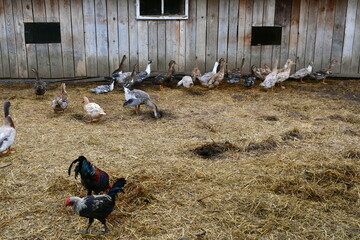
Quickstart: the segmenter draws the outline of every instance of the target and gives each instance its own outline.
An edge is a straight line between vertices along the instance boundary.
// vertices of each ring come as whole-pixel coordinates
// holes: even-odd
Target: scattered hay
[[[238,148],[234,145],[227,141],[223,143],[211,142],[213,143],[208,143],[194,149],[193,151],[197,154],[201,156],[203,158],[207,159],[211,158],[216,157],[220,154],[230,150],[233,151],[238,150]]]
[[[337,169],[327,169],[318,172],[306,171],[305,170],[304,175],[299,175],[276,181],[272,186],[273,191],[277,194],[283,194],[292,195],[302,199],[313,201],[326,201],[338,197],[344,200],[352,203],[356,202],[358,197],[356,192],[350,190],[355,184],[350,180],[355,176],[350,176],[343,173]]]
[[[278,146],[278,142],[271,138],[268,139],[259,143],[249,143],[249,144],[245,149],[246,152],[257,151],[270,150],[276,148]]]
[[[300,133],[298,129],[294,129],[292,130],[287,132],[282,136],[282,140],[286,141],[287,140],[302,140],[304,138]]]

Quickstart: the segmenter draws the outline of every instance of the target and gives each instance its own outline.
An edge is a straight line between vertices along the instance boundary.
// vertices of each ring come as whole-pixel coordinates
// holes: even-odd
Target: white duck
[[[83,107],[89,117],[89,122],[98,121],[99,121],[102,116],[106,115],[106,114],[102,108],[97,104],[89,101],[89,99],[85,96],[84,95],[83,100],[84,105]]]
[[[194,83],[193,82],[193,78],[190,76],[184,76],[177,84],[177,86],[181,86],[182,85],[187,88],[189,88],[193,87]]]
[[[275,85],[277,77],[276,79],[276,77],[278,72],[277,63],[278,65],[278,60],[276,60],[272,71],[265,77],[265,80],[259,85],[265,88],[273,88]]]
[[[280,83],[279,84],[281,88],[285,88],[286,87],[282,85],[282,81],[283,82],[288,79],[290,75],[291,67],[292,65],[296,64],[295,62],[290,59],[288,59],[283,69],[279,72],[278,73],[276,77],[276,83]]]
[[[4,113],[5,117],[3,123],[3,124],[0,128],[0,150],[3,154],[10,153],[10,154],[15,152],[15,151],[10,149],[14,141],[16,134],[16,130],[12,119],[10,115],[10,105],[11,105],[9,101],[6,101],[4,105]]]

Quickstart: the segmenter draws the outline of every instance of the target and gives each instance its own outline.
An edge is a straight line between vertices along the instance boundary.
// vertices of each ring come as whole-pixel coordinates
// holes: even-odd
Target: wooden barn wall
[[[336,67],[336,73],[359,73],[360,43],[360,0],[189,0],[189,20],[147,21],[135,19],[135,0],[0,0],[0,78],[34,78],[31,68],[38,68],[42,77],[49,78],[84,76],[104,76],[112,72],[118,65],[123,54],[129,56],[124,66],[127,71],[135,63],[145,66],[148,59],[153,59],[152,70],[165,71],[168,62],[173,58],[178,64],[177,71],[191,71],[196,55],[199,59],[199,66],[202,71],[210,71],[215,61],[221,57],[227,59],[229,68],[239,67],[242,58],[246,58],[245,65],[247,71],[252,64],[261,65],[265,63],[272,64],[276,58],[282,66],[287,58],[297,59],[296,68],[302,68],[310,61],[314,61],[316,70],[327,66],[333,57],[342,63]],[[57,44],[25,44],[24,29],[24,22],[60,22],[62,43]],[[275,46],[251,46],[251,26],[273,26],[278,25],[283,27],[282,44]]]

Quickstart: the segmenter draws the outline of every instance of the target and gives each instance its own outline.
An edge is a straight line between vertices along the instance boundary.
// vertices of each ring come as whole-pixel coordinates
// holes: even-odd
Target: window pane
[[[174,15],[172,14],[179,15],[184,15],[185,13],[185,0],[164,0],[164,15]]]
[[[161,0],[140,0],[140,15],[161,15]]]

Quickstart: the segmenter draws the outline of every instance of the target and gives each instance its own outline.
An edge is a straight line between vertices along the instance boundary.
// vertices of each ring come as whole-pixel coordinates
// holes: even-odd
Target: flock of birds
[[[225,72],[226,61],[222,58],[216,62],[211,72],[201,74],[196,59],[194,68],[189,76],[183,76],[180,81],[176,80],[174,76],[176,62],[172,60],[168,63],[168,72],[150,78],[152,60],[148,60],[145,71],[139,72],[139,65],[135,64],[131,72],[123,72],[123,66],[126,56],[124,55],[118,69],[113,72],[110,77],[104,78],[110,80],[110,84],[97,86],[89,91],[98,94],[110,92],[114,89],[115,82],[122,86],[124,91],[125,99],[123,106],[134,106],[137,114],[140,114],[140,106],[145,105],[153,108],[154,118],[160,118],[161,115],[155,103],[152,102],[149,94],[144,91],[136,88],[146,81],[150,81],[154,84],[159,85],[161,91],[165,86],[169,87],[176,86],[183,86],[190,89],[198,80],[201,86],[211,89],[217,87],[225,78],[228,83],[234,83],[239,82],[242,78],[242,85],[246,87],[252,87],[258,79],[263,81],[259,85],[265,88],[273,88],[277,83],[282,88],[286,88],[281,84],[289,78],[298,79],[302,82],[304,77],[311,76],[325,84],[325,80],[333,71],[334,65],[338,63],[335,59],[331,61],[328,68],[313,73],[313,64],[311,61],[308,66],[299,70],[290,76],[291,66],[296,63],[290,59],[287,60],[283,68],[277,69],[277,61],[272,69],[265,64],[263,68],[251,66],[251,74],[245,75],[243,73],[244,58],[240,68]],[[75,197],[70,197],[66,199],[66,205],[71,206],[75,213],[90,220],[85,232],[88,232],[91,225],[96,218],[103,224],[105,228],[104,232],[109,231],[106,222],[106,217],[113,211],[115,204],[115,198],[118,192],[122,191],[126,183],[125,178],[117,179],[113,186],[109,186],[109,175],[91,164],[85,157],[81,156],[72,162],[68,170],[70,176],[73,163],[77,163],[75,170],[75,179],[80,173],[82,185],[87,189],[87,196],[83,198]],[[0,128],[0,152],[4,154],[10,154],[15,152],[12,147],[16,134],[16,129],[13,121],[10,115],[10,109],[11,103],[7,100],[4,104],[4,119],[3,124]],[[89,117],[89,122],[93,122],[97,121],[106,114],[101,107],[84,96],[83,99],[83,107],[86,113]],[[52,99],[51,106],[55,113],[60,113],[65,111],[69,103],[68,95],[65,83],[62,83],[60,93]],[[32,69],[36,76],[36,81],[34,85],[35,94],[38,96],[44,95],[46,91],[46,83],[40,78],[37,70]],[[92,191],[96,194],[91,196]],[[104,192],[101,196],[98,194]]]

